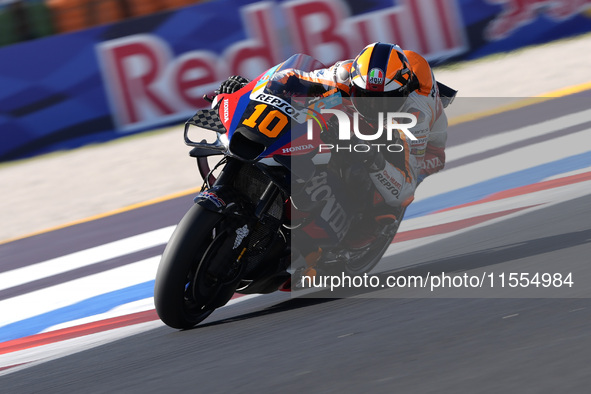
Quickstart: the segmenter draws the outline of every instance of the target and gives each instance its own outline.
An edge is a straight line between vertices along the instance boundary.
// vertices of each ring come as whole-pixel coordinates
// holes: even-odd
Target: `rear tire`
[[[369,273],[381,260],[386,251],[393,241],[395,235],[394,234],[388,237],[384,236],[380,241],[375,241],[368,249],[365,253],[345,263],[344,269],[344,273],[349,276],[355,276]]]
[[[224,215],[205,209],[196,203],[185,215],[178,225],[164,251],[157,272],[154,291],[154,301],[157,313],[161,320],[170,327],[181,329],[185,329],[193,327],[206,318],[218,307],[226,303],[231,297],[234,292],[235,284],[227,281],[221,281],[217,278],[211,279],[210,270],[210,264],[226,242],[228,233],[223,230]]]
[[[398,224],[395,230],[389,235],[384,234],[368,248],[366,252],[354,259],[346,263],[344,269],[345,274],[352,276],[355,275],[361,275],[370,272],[381,260],[383,256],[392,243],[398,230],[398,228],[405,214],[406,208],[404,208],[396,215],[399,217]]]

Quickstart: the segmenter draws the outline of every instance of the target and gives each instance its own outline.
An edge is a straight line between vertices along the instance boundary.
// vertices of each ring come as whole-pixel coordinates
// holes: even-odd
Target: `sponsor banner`
[[[229,75],[241,75],[252,78],[296,52],[308,53],[326,64],[353,57],[368,43],[378,41],[397,43],[404,48],[416,50],[433,62],[473,58],[591,30],[591,0],[378,0],[367,2],[352,0],[288,0],[284,1],[219,0],[69,34],[60,35],[0,48],[0,63],[0,162],[111,139],[184,121],[198,108],[208,106],[202,95],[212,91]],[[371,77],[379,82],[382,71],[375,68]]]

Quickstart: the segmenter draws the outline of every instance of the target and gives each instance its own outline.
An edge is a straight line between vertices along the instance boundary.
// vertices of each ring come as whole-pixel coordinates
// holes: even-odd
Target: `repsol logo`
[[[260,94],[256,94],[254,98],[251,95],[251,99],[269,104],[280,110],[288,115],[293,116],[297,115],[298,111],[292,106],[287,102],[275,96],[262,93],[258,93]]]
[[[390,177],[385,176],[381,173],[378,173],[374,175],[378,182],[379,182],[383,185],[385,190],[389,191],[393,196],[397,198],[399,197],[402,186],[400,183],[392,179],[387,179]]]

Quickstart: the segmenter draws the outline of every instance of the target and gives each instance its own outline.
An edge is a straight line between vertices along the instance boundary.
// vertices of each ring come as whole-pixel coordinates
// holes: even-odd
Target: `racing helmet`
[[[396,112],[400,110],[411,92],[414,78],[409,61],[398,45],[376,42],[365,47],[353,61],[350,72],[350,79],[351,87],[350,92],[351,100],[356,110],[365,118],[369,120],[377,120],[379,113]]]

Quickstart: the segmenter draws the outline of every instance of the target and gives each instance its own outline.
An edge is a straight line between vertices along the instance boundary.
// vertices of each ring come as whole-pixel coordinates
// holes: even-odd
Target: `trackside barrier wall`
[[[50,11],[43,0],[33,0],[13,2],[4,3],[0,0],[0,47],[22,41],[44,37],[53,34],[53,29]]]
[[[352,0],[293,0],[285,1],[219,0],[68,34],[64,34],[0,48],[0,162],[112,139],[126,135],[182,122],[193,114],[196,108],[207,106],[201,95],[214,90],[228,75],[240,74],[251,78],[296,52],[308,53],[327,64],[355,56],[366,43],[377,41],[394,42],[424,54],[432,62],[472,58],[581,33],[591,30],[591,0],[379,0],[368,2]],[[547,66],[560,63],[550,61]]]

